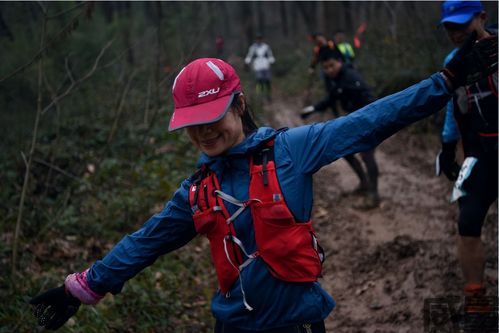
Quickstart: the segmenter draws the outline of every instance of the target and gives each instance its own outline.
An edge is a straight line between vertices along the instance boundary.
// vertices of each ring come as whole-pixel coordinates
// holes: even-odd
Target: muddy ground
[[[451,185],[444,176],[434,177],[434,159],[439,146],[438,136],[434,134],[416,134],[410,129],[405,129],[382,143],[376,150],[376,158],[380,169],[379,188],[382,201],[380,207],[367,211],[356,208],[361,202],[362,198],[351,194],[359,182],[353,172],[343,160],[339,160],[324,168],[315,175],[315,198],[314,221],[321,243],[327,254],[322,285],[337,300],[337,307],[327,319],[326,324],[328,332],[341,333],[388,333],[425,332],[423,312],[425,300],[438,297],[461,296],[463,280],[456,256],[457,205],[448,203]],[[304,124],[298,115],[303,102],[297,97],[275,97],[273,102],[264,105],[267,120],[274,127],[294,127]],[[497,296],[497,201],[490,210],[482,234],[486,245],[488,257],[486,267],[488,294]],[[311,116],[307,123],[328,119],[329,114]]]

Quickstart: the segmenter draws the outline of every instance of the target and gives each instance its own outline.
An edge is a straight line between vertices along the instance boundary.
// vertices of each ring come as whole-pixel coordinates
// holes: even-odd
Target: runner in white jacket
[[[257,35],[255,42],[249,48],[245,61],[246,65],[251,65],[255,75],[257,92],[262,93],[269,101],[271,98],[271,66],[275,61],[272,51],[269,45],[263,42],[263,38],[261,35]]]

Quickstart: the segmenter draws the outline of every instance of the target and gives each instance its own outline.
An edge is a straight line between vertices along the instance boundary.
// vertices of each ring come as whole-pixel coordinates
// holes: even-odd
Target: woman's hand
[[[38,320],[38,324],[50,330],[57,330],[72,316],[77,312],[81,303],[78,299],[74,297],[68,292],[66,290],[64,284],[63,286],[49,290],[31,299],[29,303],[33,306],[33,313]]]

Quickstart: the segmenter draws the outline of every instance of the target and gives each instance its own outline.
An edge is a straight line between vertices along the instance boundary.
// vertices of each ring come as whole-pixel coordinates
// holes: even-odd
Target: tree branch
[[[19,238],[21,227],[21,223],[23,215],[24,204],[29,183],[33,154],[35,150],[37,141],[37,134],[41,115],[42,101],[42,88],[43,66],[43,57],[40,57],[38,65],[38,86],[37,109],[33,131],[31,145],[25,172],[24,179],[18,211],[13,242],[12,257],[12,262],[11,260],[12,267],[11,274],[14,282],[17,266],[17,257]],[[44,44],[46,31],[47,19],[45,11],[43,21],[40,40],[40,45]],[[26,159],[23,153],[22,156],[26,164]],[[44,7],[40,4],[42,8]]]
[[[120,100],[114,121],[110,132],[108,137],[107,144],[109,144],[112,140],[116,131],[119,119],[121,115],[126,97],[130,88],[131,83],[136,73],[134,70],[130,76],[121,96]]]
[[[106,44],[101,50],[94,63],[91,69],[81,78],[75,81],[71,73],[67,67],[68,75],[71,83],[66,90],[60,95],[53,98],[51,102],[43,109],[42,114],[45,114],[51,107],[69,94],[73,89],[92,76],[96,70],[101,59],[105,52],[111,45],[114,41],[114,39]]]
[[[81,2],[72,7],[61,11],[55,14],[48,16],[47,19],[49,20],[57,18],[78,8],[82,6],[87,5],[87,2],[85,1],[83,2]]]
[[[82,179],[54,165],[41,159],[35,158],[33,158],[33,161],[39,164],[43,165],[52,169],[70,178],[79,182],[85,182]]]
[[[73,77],[72,73],[69,67],[69,60],[67,56],[65,59],[65,66],[68,77],[70,80],[72,85],[73,83],[74,85],[75,81]]]
[[[50,40],[42,45],[41,45],[39,50],[28,62],[23,65],[19,67],[9,74],[1,78],[0,79],[0,83],[14,76],[27,68],[40,58],[44,51],[61,38],[69,31],[73,28],[78,19],[78,17],[82,15],[85,11],[81,11],[70,20],[69,23],[58,32],[55,37]],[[39,3],[42,9],[44,7]],[[45,11],[44,14],[45,16]]]

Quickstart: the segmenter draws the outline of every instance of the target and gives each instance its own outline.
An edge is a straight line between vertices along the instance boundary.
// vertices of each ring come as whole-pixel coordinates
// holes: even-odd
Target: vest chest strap
[[[242,201],[235,198],[234,197],[219,190],[216,190],[213,192],[223,200],[240,207],[226,220],[227,224],[228,224],[232,223],[243,211],[253,203],[256,202],[261,202],[261,200],[257,199],[250,199],[246,201]]]

